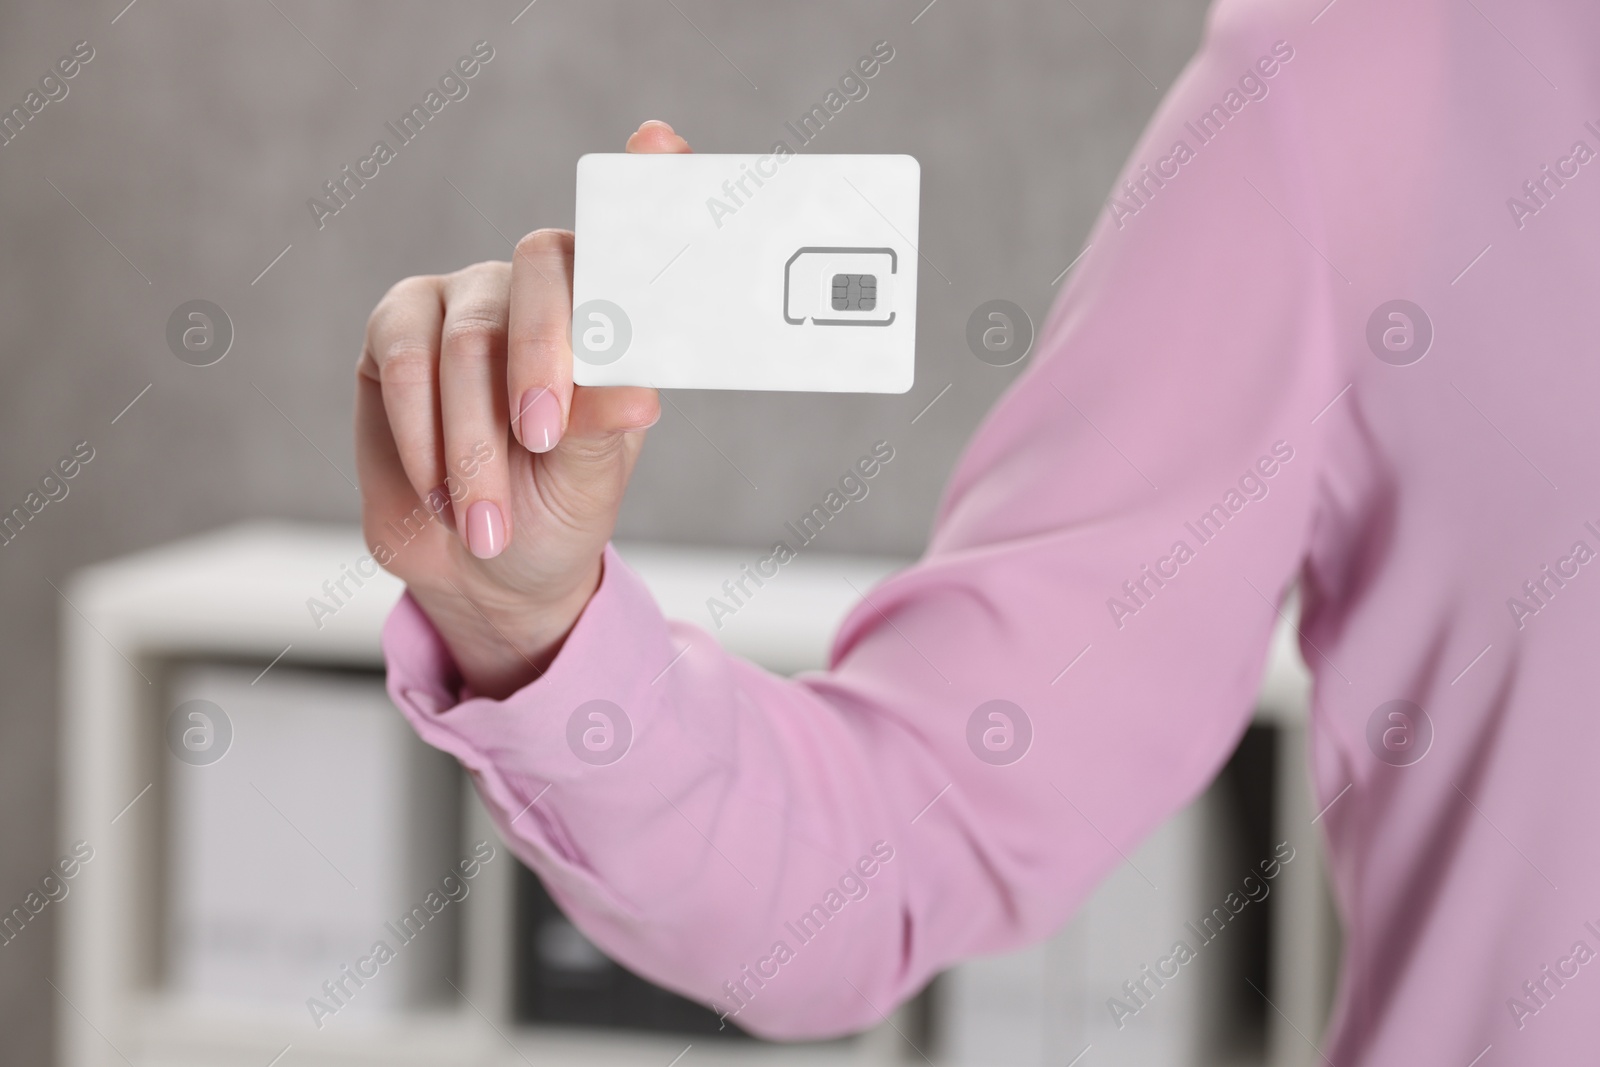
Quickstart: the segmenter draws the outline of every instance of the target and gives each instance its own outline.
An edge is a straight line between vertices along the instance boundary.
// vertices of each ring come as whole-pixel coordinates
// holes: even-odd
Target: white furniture
[[[358,532],[342,527],[250,523],[84,570],[64,590],[63,840],[85,839],[96,851],[61,906],[59,1048],[64,1065],[251,1065],[634,1064],[663,1067],[692,1043],[686,1063],[882,1065],[924,1061],[896,1031],[915,1032],[906,1014],[854,1040],[787,1047],[618,1032],[523,1026],[513,1022],[511,942],[514,862],[503,848],[458,906],[458,994],[427,1007],[347,1018],[316,1031],[302,1008],[204,1005],[175,992],[165,951],[172,876],[171,761],[163,728],[175,701],[170,682],[194,664],[229,663],[255,671],[323,667],[381,670],[377,635],[400,585],[385,575],[365,579],[319,627],[306,603],[364,554]],[[1082,1064],[1199,1062],[1203,978],[1163,1004],[1161,1023],[1104,1040],[1105,997],[1151,957],[1148,930],[1170,931],[1211,907],[1204,885],[1208,816],[1202,803],[1174,820],[1132,857],[1164,889],[1157,895],[1125,865],[1060,935],[1034,950],[963,965],[942,979],[933,1023],[940,1064],[1063,1064],[1088,1044]],[[803,554],[715,633],[728,647],[774,670],[789,672],[822,665],[834,627],[858,594],[903,561],[815,554]],[[1290,1027],[1315,1035],[1321,1027],[1332,948],[1317,849],[1303,849],[1278,881],[1273,999],[1282,1013],[1270,1027],[1273,1064],[1310,1063],[1315,1056]],[[666,613],[710,628],[704,603],[757,552],[640,546],[620,549],[651,585]],[[1278,818],[1297,821],[1296,842],[1305,841],[1310,815],[1300,728],[1307,686],[1285,631],[1263,685],[1262,714],[1284,724]],[[461,811],[460,843],[497,838],[475,796],[463,785],[463,798],[440,798],[440,807]]]
[[[452,758],[424,744],[396,713],[379,676],[278,665],[264,674],[260,666],[203,663],[171,670],[170,701],[177,708],[180,748],[191,760],[163,760],[165,811],[154,813],[166,828],[162,986],[197,1010],[228,1010],[235,1003],[278,1005],[315,1022],[379,1017],[451,995],[438,975],[450,973],[459,913],[450,895],[469,898],[476,879],[458,879],[439,892],[439,882],[459,859],[459,771]],[[385,963],[360,964],[380,938],[396,955]],[[320,986],[336,978],[346,985],[331,998]],[[370,974],[345,977],[344,966],[363,967]],[[317,1020],[306,1004],[314,997]]]

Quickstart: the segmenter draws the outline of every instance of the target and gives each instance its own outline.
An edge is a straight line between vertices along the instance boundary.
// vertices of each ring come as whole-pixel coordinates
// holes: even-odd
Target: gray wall
[[[96,55],[0,154],[1,510],[9,510],[80,439],[95,447],[94,461],[0,555],[0,905],[16,904],[56,856],[56,621],[68,608],[51,587],[81,565],[252,516],[354,521],[358,498],[327,460],[354,477],[350,428],[354,360],[369,307],[396,278],[509,255],[508,239],[541,225],[571,225],[575,157],[618,147],[643,117],[667,118],[701,151],[763,151],[880,38],[896,49],[864,100],[849,104],[808,151],[912,152],[923,165],[922,268],[917,386],[905,397],[683,393],[654,430],[622,516],[625,537],[729,544],[766,543],[876,438],[892,440],[898,454],[863,505],[827,531],[825,549],[916,553],[923,541],[943,480],[974,425],[1017,371],[980,364],[964,345],[965,319],[983,299],[1008,297],[1040,321],[1123,156],[1200,37],[1202,0],[984,2],[911,0],[752,5],[723,0],[629,3],[540,0],[511,24],[524,0],[480,4],[140,1],[9,4],[0,9],[0,102],[8,109],[79,39]],[[469,89],[319,233],[304,203],[480,38],[496,53]],[[49,987],[55,908],[0,952],[0,1033],[7,1063],[46,1063],[52,1014],[69,1010]],[[237,329],[231,353],[208,369],[184,365],[166,348],[164,323],[177,304],[200,297],[223,306]],[[695,426],[738,462],[758,491],[716,454]],[[954,387],[913,426],[910,420],[949,382]],[[153,387],[113,426],[112,420],[147,384]],[[251,282],[287,244],[292,249],[255,284]]]

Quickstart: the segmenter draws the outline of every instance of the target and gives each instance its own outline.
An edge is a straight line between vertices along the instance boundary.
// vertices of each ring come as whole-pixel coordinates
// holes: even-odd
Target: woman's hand
[[[573,233],[546,228],[521,238],[511,262],[484,262],[444,276],[409,277],[391,288],[371,314],[357,371],[356,437],[365,539],[381,565],[404,580],[451,650],[467,684],[483,696],[504,697],[539,676],[599,584],[602,554],[646,430],[660,416],[655,390],[632,387],[573,387],[570,339]],[[689,152],[689,145],[665,123],[650,121],[629,137],[629,152]]]

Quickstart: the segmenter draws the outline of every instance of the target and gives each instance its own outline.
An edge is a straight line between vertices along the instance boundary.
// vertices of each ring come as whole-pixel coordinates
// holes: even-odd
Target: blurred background
[[[81,441],[94,458],[0,549],[0,677],[0,902],[21,902],[79,834],[62,808],[62,767],[73,755],[62,730],[64,634],[80,631],[95,611],[70,599],[78,569],[248,519],[353,524],[359,516],[350,428],[354,365],[368,311],[396,279],[508,256],[514,239],[534,227],[572,225],[575,162],[582,152],[616,151],[643,118],[665,118],[701,152],[764,152],[882,40],[893,56],[804,152],[910,152],[922,162],[921,301],[916,386],[902,397],[678,393],[651,435],[622,516],[619,540],[705,548],[765,545],[879,438],[896,450],[868,497],[826,530],[826,552],[904,558],[920,552],[944,479],[975,425],[1019,370],[977,360],[964,339],[968,317],[981,302],[1006,298],[1040,324],[1126,153],[1201,37],[1204,0],[888,1],[753,5],[723,0],[511,0],[481,3],[117,0],[110,2],[0,6],[0,105],[29,110],[0,149],[0,357],[4,362],[0,505],[11,510]],[[61,966],[94,966],[93,945],[72,965],[57,958],[76,900],[67,896],[0,948],[0,1059],[15,1064],[55,1062],[62,1027],[83,1029],[86,1055],[120,1058],[125,1030],[70,1000]],[[307,205],[479,41],[493,50],[478,76],[334,216],[318,221]],[[207,367],[184,362],[168,347],[168,317],[193,299],[215,303],[233,329],[226,357]],[[87,58],[35,113],[27,95],[75,49]],[[207,693],[242,684],[208,667],[171,684]],[[267,659],[241,647],[246,680]],[[215,831],[165,828],[153,840]],[[160,786],[167,806],[188,787]]]

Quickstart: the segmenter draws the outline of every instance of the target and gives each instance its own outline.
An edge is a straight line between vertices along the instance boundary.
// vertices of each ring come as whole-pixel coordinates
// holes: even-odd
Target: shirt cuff
[[[506,840],[539,875],[610,910],[630,911],[593,877],[556,814],[562,794],[577,794],[609,762],[584,745],[591,718],[577,715],[578,728],[568,729],[579,707],[600,699],[614,704],[611,743],[634,747],[648,722],[650,667],[669,661],[671,647],[667,624],[644,581],[606,545],[600,583],[546,673],[500,701],[471,694],[437,629],[408,592],[399,600],[386,622],[382,637],[389,695],[423,741],[457,758],[470,775]]]

